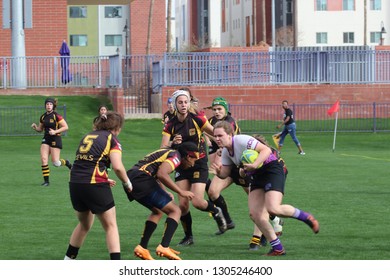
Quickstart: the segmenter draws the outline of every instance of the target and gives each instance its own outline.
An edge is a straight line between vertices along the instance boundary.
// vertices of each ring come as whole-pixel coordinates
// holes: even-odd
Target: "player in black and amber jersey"
[[[49,157],[50,155],[53,165],[56,167],[63,166],[67,166],[70,170],[71,166],[69,160],[60,159],[60,152],[62,148],[62,139],[61,134],[69,129],[67,123],[63,117],[55,111],[57,104],[57,100],[48,97],[45,101],[45,106],[46,112],[40,117],[40,121],[39,125],[33,123],[31,126],[35,131],[40,132],[44,131],[44,136],[43,136],[40,149],[41,161],[42,173],[44,181],[41,185],[44,186],[48,186],[50,185],[49,181],[50,171],[48,163]]]
[[[105,105],[103,104],[99,106],[97,112],[98,112],[98,116],[95,117],[93,121],[93,124],[96,122],[102,114],[106,114],[108,110],[108,107]],[[93,129],[95,129],[94,126],[95,125],[93,125]]]
[[[169,247],[172,238],[177,228],[181,213],[180,209],[173,200],[173,195],[163,190],[165,186],[177,193],[182,197],[191,200],[194,196],[193,192],[183,190],[172,181],[169,174],[179,167],[184,170],[193,167],[199,156],[198,148],[193,142],[186,142],[179,145],[176,150],[166,148],[155,151],[147,155],[126,172],[133,185],[133,191],[126,193],[130,201],[135,200],[152,211],[146,221],[140,242],[134,249],[135,256],[147,260],[153,260],[148,249],[147,249],[149,241],[164,213],[168,216],[165,222],[164,233],[161,242],[156,249],[156,255],[170,259],[180,260],[181,258],[177,256],[179,253]]]
[[[162,123],[165,124],[172,118],[175,116],[175,110],[172,103],[172,99],[170,96],[167,101],[167,105],[168,109],[164,114],[162,119]]]
[[[122,151],[121,146],[117,138],[121,130],[124,120],[120,114],[108,111],[107,114],[103,114],[94,122],[95,129],[83,137],[76,152],[76,158],[70,173],[70,177],[69,188],[72,205],[75,210],[79,222],[72,233],[65,259],[75,259],[89,231],[93,224],[94,216],[97,215],[105,231],[108,250],[110,254],[110,259],[120,259],[120,245],[119,234],[116,219],[116,211],[115,204],[111,189],[117,183],[108,177],[106,168],[109,161],[112,165],[112,169],[122,182],[123,187],[130,191],[132,190],[132,186],[122,162]]]
[[[206,184],[206,190],[210,200],[218,207],[220,207],[226,220],[227,225],[226,230],[233,229],[235,225],[229,214],[227,204],[224,198],[221,194],[222,190],[228,187],[232,182],[231,178],[221,179],[216,176],[215,175],[211,182],[209,178]],[[229,105],[226,99],[222,97],[216,97],[212,103],[211,108],[213,112],[213,116],[209,120],[210,124],[214,126],[217,122],[221,121],[225,121],[231,124],[233,130],[235,135],[240,133],[239,127],[237,123],[229,111]],[[215,143],[213,135],[206,135],[209,149],[209,156],[210,166],[213,166],[213,162],[220,162],[220,158],[217,154],[219,148],[217,144]],[[220,229],[215,233],[218,235],[226,232]],[[209,172],[214,173],[211,167]]]
[[[209,211],[215,215],[218,226],[222,229],[226,228],[226,222],[223,216],[221,209],[216,207],[213,203],[204,199],[205,188],[208,177],[208,171],[207,156],[202,135],[203,131],[212,134],[213,128],[205,115],[190,112],[190,95],[188,91],[178,90],[173,93],[172,98],[176,112],[176,116],[169,120],[164,127],[161,145],[162,148],[170,147],[174,148],[176,145],[187,142],[191,142],[197,145],[199,149],[199,160],[196,161],[194,166],[185,170],[180,167],[176,168],[175,179],[178,186],[184,190],[190,190],[196,195],[192,200],[192,205],[196,208],[202,211]],[[179,196],[179,203],[182,214],[181,221],[185,234],[185,238],[178,244],[183,245],[193,245],[192,220],[189,210],[189,200]]]

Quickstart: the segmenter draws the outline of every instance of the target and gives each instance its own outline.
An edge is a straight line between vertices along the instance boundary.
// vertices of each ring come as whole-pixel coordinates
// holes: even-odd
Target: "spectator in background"
[[[275,138],[278,144],[278,150],[280,153],[284,143],[284,140],[287,134],[290,134],[291,137],[294,142],[298,148],[299,152],[297,153],[300,155],[305,155],[305,153],[302,148],[301,144],[296,136],[296,123],[295,123],[292,110],[289,108],[287,99],[282,102],[282,106],[285,112],[284,114],[283,121],[281,124],[277,125],[278,129],[284,126],[284,127],[283,131],[279,134],[274,135]]]

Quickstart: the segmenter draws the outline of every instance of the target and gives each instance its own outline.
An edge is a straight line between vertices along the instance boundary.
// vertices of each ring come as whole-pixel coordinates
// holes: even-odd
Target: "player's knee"
[[[152,220],[154,220],[158,221],[162,218],[163,214],[161,211],[152,211],[151,215],[150,215]]]
[[[188,203],[186,202],[180,202],[179,207],[182,213],[187,213],[189,209],[189,201]]]
[[[204,206],[199,200],[193,200],[192,203],[192,205],[196,208],[200,210],[203,210]]]
[[[181,211],[179,207],[173,207],[169,213],[168,212],[168,216],[172,217],[173,219],[177,220],[179,219],[181,215]]]
[[[53,161],[53,165],[56,167],[60,167],[61,165],[61,161],[59,160],[57,161]]]
[[[270,206],[272,207],[268,206],[270,207],[267,207],[267,210],[270,216],[278,216],[280,213],[280,208],[276,206],[277,207]]]
[[[210,199],[214,201],[215,200],[219,197],[219,192],[214,188],[210,188],[208,191],[208,195],[210,198]]]

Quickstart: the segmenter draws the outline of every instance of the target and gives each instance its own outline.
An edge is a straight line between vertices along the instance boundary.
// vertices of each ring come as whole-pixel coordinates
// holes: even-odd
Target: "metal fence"
[[[0,58],[0,88],[48,88],[71,87],[100,87],[121,86],[121,76],[122,78],[121,64],[119,60],[119,56],[72,56],[68,57],[56,56],[48,57],[4,57]]]
[[[378,51],[368,50],[287,51],[270,51],[246,53],[169,53],[165,54],[163,63],[164,75],[164,85],[172,86],[193,85],[263,85],[286,84],[354,84],[390,83],[390,51]]]
[[[153,93],[158,93],[163,86],[194,86],[259,85],[263,86],[272,85],[307,84],[390,84],[390,51],[384,50],[375,50],[368,48],[330,48],[307,48],[295,50],[287,49],[280,49],[273,51],[267,51],[232,53],[166,53],[164,55],[94,56],[21,57],[0,57],[0,89],[17,88],[100,87],[124,87],[124,108],[125,114],[151,113],[151,97]]]
[[[122,62],[123,70],[123,75],[122,79],[124,91],[124,114],[136,114],[151,113],[151,94],[158,93],[161,87],[162,80],[161,79],[161,73],[159,68],[155,68],[156,62],[161,61],[163,57],[162,55],[151,55],[147,56],[141,55],[135,55],[131,56],[125,56]]]
[[[42,138],[42,133],[38,133],[31,128],[31,124],[34,123],[38,124],[40,116],[45,112],[45,108],[41,106],[26,106],[8,107],[0,106],[0,136],[41,136]],[[66,105],[56,107],[56,111],[60,114],[66,119]],[[62,134],[65,136],[66,132]]]
[[[390,103],[373,103],[359,104],[340,104],[340,110],[338,114],[338,131],[343,132],[390,132]],[[237,121],[243,133],[274,133],[278,131],[276,125],[281,123],[284,111],[280,105],[231,105],[230,108],[232,115]],[[294,118],[297,123],[297,130],[300,132],[330,132],[334,131],[335,121],[335,115],[331,116],[327,116],[327,111],[333,104],[289,104],[294,114]]]
[[[390,51],[385,50],[329,48],[316,49],[267,51],[231,53],[166,53],[162,55],[97,56],[15,57],[0,57],[0,88],[14,88],[23,87],[27,88],[48,87],[122,87],[123,79],[123,87],[133,92],[146,87],[151,93],[162,86],[215,85],[263,85],[286,84],[359,84],[390,83]],[[64,71],[68,72],[71,79],[64,79]]]
[[[390,132],[390,103],[343,104],[342,102],[338,116],[338,131],[343,132]],[[243,133],[253,134],[254,133],[273,133],[277,132],[276,125],[280,123],[282,119],[284,111],[280,105],[231,105],[230,108],[232,115],[238,122]],[[4,107],[0,106],[0,136],[32,136],[41,135],[30,128],[33,122],[38,123],[40,115],[44,112],[44,108],[37,106],[32,106]],[[300,132],[333,132],[335,124],[335,116],[328,116],[327,111],[333,104],[290,104],[290,108],[293,110],[295,119],[297,123],[297,130]],[[57,107],[57,111],[66,118],[66,105]]]

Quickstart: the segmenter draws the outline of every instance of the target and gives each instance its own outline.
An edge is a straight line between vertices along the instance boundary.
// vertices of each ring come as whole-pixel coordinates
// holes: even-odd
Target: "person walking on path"
[[[300,155],[305,155],[305,153],[296,135],[296,124],[294,119],[292,110],[289,107],[287,99],[282,101],[282,106],[285,112],[283,118],[283,122],[278,125],[277,126],[278,129],[284,126],[284,128],[282,132],[278,134],[274,135],[276,139],[277,141],[278,139],[278,150],[280,153],[284,143],[285,137],[289,134],[294,142],[298,148],[299,152],[297,153]]]

